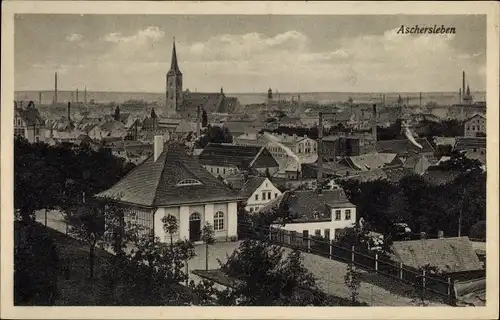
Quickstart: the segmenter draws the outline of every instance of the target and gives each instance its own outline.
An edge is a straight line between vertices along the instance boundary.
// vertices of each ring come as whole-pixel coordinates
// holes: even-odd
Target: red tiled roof
[[[164,150],[155,163],[153,155],[149,157],[142,163],[111,188],[99,194],[98,196],[116,198],[122,202],[150,207],[166,206],[219,201],[237,201],[242,200],[236,193],[225,186],[223,182],[214,177],[197,162],[186,154],[183,146],[172,143],[166,145]],[[192,179],[200,181],[201,185],[177,186],[178,183],[186,179]]]

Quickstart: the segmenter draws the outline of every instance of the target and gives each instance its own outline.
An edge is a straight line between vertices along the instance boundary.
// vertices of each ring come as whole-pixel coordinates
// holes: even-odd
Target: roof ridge
[[[165,158],[163,161],[162,165],[162,169],[158,177],[157,182],[156,180],[155,192],[154,196],[152,200],[152,206],[155,206],[158,195],[158,193],[160,182],[162,179],[166,165],[165,167],[166,160],[167,162],[168,148],[169,147],[167,144],[167,148],[166,150],[164,149],[160,155],[159,155],[157,160],[161,157],[164,152],[165,154]],[[154,156],[154,155],[155,154],[151,155]]]

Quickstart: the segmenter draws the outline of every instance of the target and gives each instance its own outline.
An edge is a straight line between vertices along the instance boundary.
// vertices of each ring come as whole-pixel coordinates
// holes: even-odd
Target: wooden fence
[[[417,269],[389,259],[373,252],[361,252],[356,250],[354,246],[348,247],[342,245],[333,240],[329,242],[324,239],[310,236],[306,238],[299,233],[278,228],[266,228],[255,226],[243,225],[241,229],[240,239],[245,239],[266,240],[278,245],[291,248],[318,255],[328,259],[337,260],[346,263],[352,263],[357,266],[366,270],[374,272],[411,285],[422,290],[435,293],[446,298],[449,303],[453,304],[455,299],[454,292],[453,283],[450,277],[437,274],[429,274],[424,270],[421,271]]]

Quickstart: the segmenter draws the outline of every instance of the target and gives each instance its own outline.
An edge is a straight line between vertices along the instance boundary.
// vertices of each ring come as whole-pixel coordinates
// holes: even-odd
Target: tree
[[[25,230],[25,226],[15,223],[14,228],[15,233],[14,254],[14,305],[54,305],[58,296],[58,288],[57,284],[60,267],[60,263],[59,254],[55,243],[48,233],[42,231],[39,227],[37,228],[33,225],[32,235],[31,239],[27,238],[22,235]]]
[[[214,234],[214,230],[211,224],[207,222],[202,229],[202,234],[201,238],[204,244],[205,244],[206,254],[206,270],[208,270],[208,256],[209,252],[208,248],[209,244],[213,244],[215,241]]]
[[[92,280],[94,277],[95,251],[98,242],[104,237],[105,225],[105,205],[103,202],[95,201],[89,201],[83,206],[79,206],[73,209],[69,215],[71,224],[69,231],[71,235],[88,245],[89,251],[89,276]]]
[[[230,277],[237,279],[235,287],[227,290],[222,293],[224,301],[236,301],[240,305],[252,306],[291,305],[308,305],[312,302],[304,298],[304,291],[309,292],[317,290],[314,278],[302,264],[300,251],[294,250],[285,258],[283,248],[259,241],[245,240],[240,245],[232,254],[224,264],[221,263],[221,270]]]
[[[353,263],[349,263],[347,266],[346,271],[344,278],[345,285],[348,287],[351,292],[351,301],[353,305],[356,305],[358,302],[359,291],[361,283],[360,277],[360,273],[359,272]]]
[[[170,244],[172,245],[174,244],[173,239],[173,235],[177,232],[179,227],[177,219],[173,216],[171,215],[167,215],[169,216],[164,216],[161,221],[162,221],[163,225],[164,231],[170,235]]]

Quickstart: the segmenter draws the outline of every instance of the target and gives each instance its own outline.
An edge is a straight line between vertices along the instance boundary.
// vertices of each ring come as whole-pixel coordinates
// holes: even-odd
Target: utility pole
[[[458,228],[458,237],[461,237],[462,218],[463,210],[464,201],[465,197],[465,193],[466,189],[464,187],[461,202],[460,211],[459,211]]]

